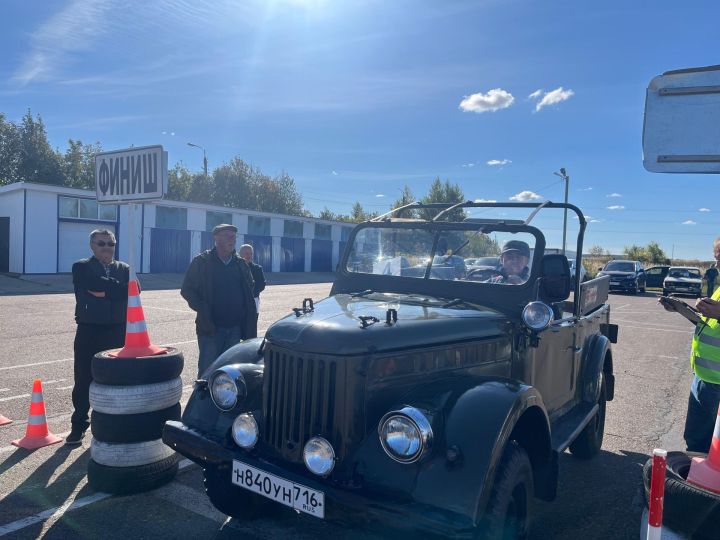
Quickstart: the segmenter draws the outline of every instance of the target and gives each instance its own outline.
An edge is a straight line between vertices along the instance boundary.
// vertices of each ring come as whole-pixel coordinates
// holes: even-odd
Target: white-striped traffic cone
[[[719,407],[713,434],[710,450],[706,458],[693,458],[687,478],[687,482],[720,494],[720,407]]]
[[[128,294],[127,317],[125,346],[121,349],[108,354],[112,356],[123,358],[132,358],[152,356],[167,352],[166,348],[151,344],[140,299],[140,293],[138,283],[135,279],[130,279],[128,286]]]
[[[47,425],[46,414],[41,383],[40,379],[34,379],[28,422],[26,428],[26,433],[24,437],[11,442],[12,445],[30,450],[32,450],[60,442],[64,439],[50,433]]]

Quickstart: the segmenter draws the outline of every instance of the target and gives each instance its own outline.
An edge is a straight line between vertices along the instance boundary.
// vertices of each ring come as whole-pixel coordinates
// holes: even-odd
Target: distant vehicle
[[[603,269],[598,273],[598,277],[606,275],[610,276],[610,290],[617,290],[630,292],[634,294],[646,291],[646,278],[644,269],[639,261],[621,260],[614,260],[607,263]]]
[[[487,256],[471,259],[466,259],[466,265],[474,267],[484,266],[493,267],[500,267],[500,261],[499,257],[495,256]]]
[[[662,265],[658,266],[653,266],[645,269],[646,279],[646,287],[650,287],[663,288],[663,282],[668,273],[670,266],[668,265]]]
[[[667,296],[672,293],[679,294],[688,294],[697,297],[701,297],[702,275],[699,268],[695,267],[688,267],[674,266],[669,268],[668,274],[663,283],[663,295]]]
[[[574,259],[568,258],[569,265],[571,276],[571,283],[574,283],[576,270],[576,260]],[[587,279],[587,272],[584,266],[581,263],[580,268],[580,281],[584,283]]]

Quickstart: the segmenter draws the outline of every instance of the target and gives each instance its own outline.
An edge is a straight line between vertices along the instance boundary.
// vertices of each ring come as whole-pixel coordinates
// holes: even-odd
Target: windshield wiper
[[[374,293],[374,290],[370,289],[368,289],[363,291],[355,293],[351,293],[351,295],[350,295],[352,298],[363,297]]]
[[[473,305],[465,300],[464,300],[460,298],[456,298],[451,300],[440,306],[442,309],[447,308],[454,307],[459,305],[463,305],[473,307]]]

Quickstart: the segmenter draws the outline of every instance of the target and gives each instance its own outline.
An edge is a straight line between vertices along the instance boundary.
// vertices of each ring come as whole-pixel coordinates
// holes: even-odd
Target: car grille
[[[263,399],[263,409],[264,423],[262,431],[263,441],[275,449],[284,459],[301,460],[303,447],[310,437],[320,435],[329,440],[339,458],[344,452],[344,448],[339,447],[344,443],[343,431],[349,421],[343,417],[344,405],[336,400],[344,400],[345,374],[348,359],[318,355],[302,354],[268,345],[265,351],[265,360]]]

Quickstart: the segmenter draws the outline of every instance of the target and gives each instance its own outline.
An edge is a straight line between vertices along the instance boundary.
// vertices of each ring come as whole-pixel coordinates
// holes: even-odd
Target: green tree
[[[662,250],[657,242],[653,241],[646,246],[645,250],[647,254],[648,258],[647,262],[657,264],[663,264],[667,260],[667,256],[663,250]]]
[[[626,259],[633,260],[638,260],[642,262],[648,262],[648,254],[645,247],[634,245],[630,246],[626,246],[623,251],[623,254]]]
[[[21,150],[20,133],[18,127],[13,123],[6,120],[6,116],[0,112],[0,185],[5,185],[19,181],[19,170]]]
[[[99,143],[85,145],[79,140],[68,139],[68,147],[62,158],[62,170],[64,178],[63,185],[70,187],[88,189],[95,189],[95,177],[94,160],[95,154],[100,152],[102,149]]]
[[[320,219],[327,220],[336,220],[337,218],[335,214],[330,210],[326,207],[324,207],[324,209],[318,214],[318,218]]]
[[[62,159],[58,152],[52,149],[48,141],[44,124],[39,115],[34,119],[29,109],[23,117],[19,127],[20,143],[20,162],[18,168],[18,180],[33,182],[40,182],[52,184],[63,185],[65,180],[62,169]]]
[[[409,187],[405,185],[402,190],[401,197],[392,203],[391,208],[392,209],[398,208],[414,202],[417,200],[415,196]],[[394,214],[394,217],[398,217],[413,218],[417,217],[417,212],[414,210],[405,210],[401,212]]]
[[[464,193],[458,184],[451,184],[449,180],[441,181],[439,177],[436,177],[429,190],[427,195],[421,199],[421,202],[426,204],[433,203],[459,203],[465,200]],[[464,210],[459,208],[452,211],[444,216],[444,219],[450,221],[462,221],[466,216]],[[439,213],[439,210],[433,209],[419,210],[419,216],[423,219],[429,220]]]
[[[607,256],[609,255],[609,251],[598,245],[593,245],[588,252],[588,255],[592,257],[602,257]]]

